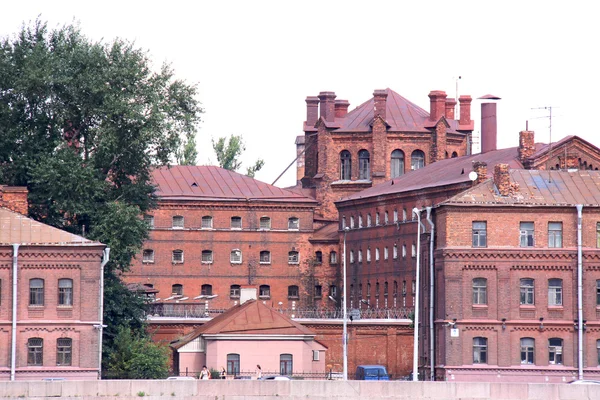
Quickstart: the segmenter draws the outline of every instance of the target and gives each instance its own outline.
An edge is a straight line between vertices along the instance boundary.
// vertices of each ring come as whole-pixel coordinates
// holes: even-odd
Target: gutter
[[[434,238],[435,226],[431,218],[432,207],[426,207],[427,214],[426,219],[430,226],[431,230],[430,234],[429,275],[429,322],[429,334],[430,338],[429,342],[430,348],[430,380],[435,381],[434,360],[434,289]]]
[[[583,292],[582,282],[583,280],[582,255],[582,213],[583,205],[580,204],[576,205],[577,213],[577,281],[577,296],[578,318],[578,380],[583,380]]]
[[[101,267],[100,274],[99,302],[99,318],[98,316],[99,325],[93,326],[98,329],[99,334],[98,341],[98,379],[101,380],[102,364],[103,333],[103,329],[105,326],[103,323],[103,316],[104,284],[104,266],[108,263],[110,254],[110,248],[106,247],[103,251],[103,258],[100,267]]]
[[[411,212],[417,217],[418,221],[417,243],[416,266],[416,280],[415,284],[416,288],[415,298],[414,325],[413,348],[413,374],[412,381],[418,381],[418,344],[419,322],[419,300],[420,292],[419,288],[420,284],[420,246],[421,226],[423,225],[421,221],[421,210],[415,207]]]
[[[17,322],[17,311],[18,283],[17,272],[18,274],[18,256],[19,244],[13,244],[13,253],[12,284],[12,322],[11,345],[11,360],[10,381],[15,381],[16,359],[16,344]]]

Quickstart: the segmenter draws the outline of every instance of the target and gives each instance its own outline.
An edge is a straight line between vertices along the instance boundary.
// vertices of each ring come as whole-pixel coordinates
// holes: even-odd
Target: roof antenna
[[[548,163],[551,159],[552,155],[552,144],[553,146],[552,139],[552,109],[557,107],[549,106],[544,106],[546,107],[542,107],[532,108],[533,109],[542,109],[549,110],[549,148],[548,157],[546,163],[546,169],[548,172],[548,183],[551,183],[551,180],[550,171],[548,167]],[[565,163],[566,165],[566,161],[565,159]],[[560,164],[559,167],[560,169]]]

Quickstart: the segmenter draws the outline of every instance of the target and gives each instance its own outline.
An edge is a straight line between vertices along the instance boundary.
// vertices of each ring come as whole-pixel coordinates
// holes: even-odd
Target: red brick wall
[[[5,207],[20,214],[24,215],[28,215],[28,201],[27,197],[28,191],[26,187],[14,187],[4,186],[0,185],[0,207]]]

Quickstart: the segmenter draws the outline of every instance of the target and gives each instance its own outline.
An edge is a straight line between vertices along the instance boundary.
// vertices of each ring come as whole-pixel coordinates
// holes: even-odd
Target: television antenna
[[[543,106],[545,107],[540,107],[532,108],[532,110],[537,109],[541,109],[550,111],[549,112],[548,119],[549,117],[549,148],[548,157],[546,163],[546,170],[549,171],[548,166],[549,161],[551,160],[552,154],[552,145],[553,147],[552,138],[552,109],[557,107],[549,106]],[[550,172],[549,174],[549,184],[551,181]],[[565,168],[566,166],[566,158],[565,160]],[[544,118],[546,117],[541,117]]]

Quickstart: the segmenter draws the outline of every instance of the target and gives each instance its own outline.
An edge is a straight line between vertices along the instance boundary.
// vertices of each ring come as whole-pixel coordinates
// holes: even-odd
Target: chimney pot
[[[335,118],[335,100],[336,96],[334,92],[329,92],[320,92],[318,97],[320,101],[320,116],[328,122],[333,122]]]
[[[455,119],[455,112],[456,100],[452,98],[447,98],[445,102],[445,115],[446,119],[453,120]]]
[[[306,128],[314,128],[315,125],[318,119],[318,112],[319,98],[315,96],[308,96],[305,101],[307,105],[307,109]]]
[[[440,118],[445,115],[445,110],[446,94],[444,91],[440,91],[434,90],[429,93],[430,103],[430,120],[436,122]]]
[[[468,95],[461,95],[458,100],[459,100],[460,110],[460,116],[459,125],[464,126],[469,126],[471,123],[471,119],[470,115],[472,98]]]
[[[479,184],[487,179],[487,163],[486,163],[482,161],[472,161],[473,171],[477,173],[477,178],[475,182],[475,184]]]
[[[496,103],[481,103],[481,153],[485,153],[491,151],[497,150],[497,122]]]
[[[534,132],[526,130],[519,133],[519,143],[518,154],[519,160],[524,167],[527,159],[532,156],[535,152]]]

